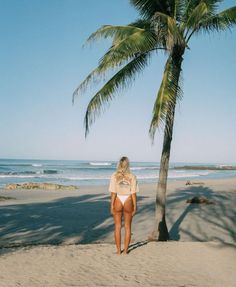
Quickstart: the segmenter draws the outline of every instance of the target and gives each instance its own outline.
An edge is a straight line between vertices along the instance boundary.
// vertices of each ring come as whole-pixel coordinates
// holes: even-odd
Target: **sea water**
[[[111,175],[116,169],[117,161],[70,160],[46,160],[12,159],[0,159],[0,187],[4,187],[6,184],[13,183],[36,182],[44,182],[61,184],[82,186],[83,185],[108,185]],[[169,163],[168,180],[177,180],[181,179],[188,180],[203,180],[207,178],[215,178],[236,177],[236,170],[227,170],[228,166],[219,163],[211,164],[207,163],[203,164],[193,163],[185,163],[175,162],[177,163]],[[137,176],[138,182],[157,182],[159,174],[160,163],[156,162],[130,162],[131,171]],[[214,170],[215,167],[220,167],[220,170]],[[229,166],[236,166],[235,163]]]

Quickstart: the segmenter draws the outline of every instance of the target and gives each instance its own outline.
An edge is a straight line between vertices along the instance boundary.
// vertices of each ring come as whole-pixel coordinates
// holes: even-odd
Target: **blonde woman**
[[[131,173],[129,165],[129,160],[127,156],[122,156],[118,162],[116,171],[111,175],[109,190],[111,193],[111,204],[110,211],[113,216],[115,225],[114,236],[117,250],[117,254],[121,254],[121,234],[122,218],[122,214],[124,214],[125,237],[124,242],[124,249],[123,254],[128,254],[128,249],[131,238],[131,226],[132,218],[135,214],[137,209],[136,198],[136,194],[139,190],[137,179],[135,175]]]

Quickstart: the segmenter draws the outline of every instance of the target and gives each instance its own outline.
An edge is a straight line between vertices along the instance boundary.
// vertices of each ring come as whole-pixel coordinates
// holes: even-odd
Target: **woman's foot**
[[[121,253],[121,250],[117,250],[116,253],[118,255],[122,254]]]
[[[128,255],[128,250],[124,250],[122,254],[124,255]]]

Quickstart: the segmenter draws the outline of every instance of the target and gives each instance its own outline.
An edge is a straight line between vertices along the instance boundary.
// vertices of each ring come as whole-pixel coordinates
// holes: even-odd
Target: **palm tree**
[[[236,22],[236,6],[219,12],[219,4],[222,0],[130,0],[130,3],[138,10],[140,17],[138,20],[128,25],[122,26],[105,25],[90,35],[87,41],[88,43],[101,38],[112,37],[112,44],[100,60],[98,65],[85,79],[73,93],[73,103],[77,95],[83,94],[89,85],[99,82],[108,76],[109,78],[99,91],[94,95],[88,104],[84,120],[85,130],[85,139],[89,131],[90,127],[97,117],[105,108],[111,102],[115,95],[134,81],[136,75],[144,69],[149,63],[151,56],[160,50],[164,51],[167,58],[162,79],[152,111],[152,119],[150,125],[149,134],[153,145],[156,128],[164,130],[164,137],[156,196],[156,202],[154,226],[152,233],[149,237],[150,240],[159,240],[164,241],[169,239],[168,231],[165,219],[166,197],[167,180],[175,111],[175,107],[177,102],[182,99],[181,80],[181,76],[183,57],[186,49],[189,49],[189,43],[192,36],[198,35],[203,32],[209,34],[215,31],[220,32],[231,28]]]

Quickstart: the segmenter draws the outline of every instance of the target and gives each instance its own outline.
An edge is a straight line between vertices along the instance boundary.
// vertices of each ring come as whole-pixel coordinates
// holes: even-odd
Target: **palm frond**
[[[143,53],[148,51],[152,49],[156,44],[156,36],[154,33],[147,31],[143,29],[140,29],[140,30],[136,32],[128,37],[114,43],[110,48],[106,54],[100,59],[99,64],[101,64],[105,66],[106,67],[113,68],[123,64],[125,62],[123,61],[128,61],[138,53]]]
[[[133,34],[140,31],[144,31],[142,30],[144,29],[130,25],[120,26],[106,25],[104,25],[101,27],[96,31],[90,35],[83,46],[87,46],[86,45],[102,38],[105,39],[109,37],[114,38],[124,39]]]
[[[135,20],[136,21],[130,23],[130,24],[128,25],[133,26],[147,30],[150,30],[151,32],[152,26],[152,21],[151,23],[150,19],[139,19]]]
[[[200,22],[198,29],[196,29],[197,32],[201,31],[208,32],[216,31],[218,32],[223,31],[229,29],[234,25],[236,24],[236,6],[229,8],[207,19]]]
[[[155,133],[157,128],[162,129],[167,123],[167,132],[171,133],[170,132],[170,128],[168,125],[169,121],[167,121],[168,117],[174,116],[169,112],[175,108],[176,102],[182,99],[182,91],[180,85],[181,65],[176,65],[175,59],[174,59],[173,55],[170,55],[166,63],[162,80],[161,85],[156,98],[153,109],[151,123],[149,129],[149,135],[153,145],[154,141]]]
[[[104,65],[101,65],[97,67],[91,72],[89,74],[80,84],[74,91],[72,97],[72,102],[74,105],[75,98],[80,95],[84,93],[90,84],[96,84],[100,82],[102,78],[105,79],[106,75],[106,71],[103,66]]]
[[[148,60],[151,54],[150,53],[143,53],[136,57],[132,60],[120,70],[100,89],[93,97],[88,104],[84,121],[85,131],[85,138],[89,132],[90,127],[95,120],[97,116],[100,116],[101,112],[104,112],[106,107],[114,97],[117,92],[122,90],[128,87],[135,80],[135,76],[139,73],[144,69],[148,63]]]
[[[137,29],[136,31],[134,30],[133,32],[137,32],[138,30],[138,28],[146,31],[153,32],[153,26],[151,21],[142,19],[139,19],[127,25],[128,26],[132,27],[132,28],[136,27]],[[120,41],[128,37],[129,35],[127,30],[127,33],[118,33],[114,34],[113,40],[112,44],[114,45]],[[132,33],[130,33],[131,36]],[[131,32],[133,31],[129,31]]]
[[[131,5],[137,9],[139,11],[140,15],[146,19],[150,19],[156,12],[161,12],[166,14],[170,16],[173,16],[175,7],[175,0],[130,0]]]
[[[99,83],[103,78],[105,81],[106,74],[112,69],[116,69],[123,65],[132,59],[138,54],[147,52],[154,49],[156,44],[156,36],[154,33],[147,31],[143,29],[139,29],[138,31],[132,34],[128,37],[119,41],[112,45],[104,55],[99,61],[98,67],[93,70],[86,78],[76,89],[73,94],[72,102],[74,103],[75,97],[84,92],[87,88],[89,84],[93,83]]]
[[[152,120],[150,125],[149,132],[150,136],[153,142],[154,139],[156,128],[159,127],[163,128],[165,121],[166,114],[167,110],[167,106],[169,98],[169,95],[167,86],[168,79],[170,72],[170,58],[169,58],[166,63],[164,72],[160,88],[159,89],[155,103],[154,103]]]
[[[178,45],[186,47],[185,39],[183,37],[177,25],[176,19],[165,14],[160,12],[156,12],[153,18],[156,22],[156,31],[160,30],[162,31],[162,35],[164,34],[166,46],[168,50],[173,50],[171,49],[175,46],[173,45]]]
[[[213,14],[212,15],[216,13],[218,7],[220,2],[223,2],[223,0],[185,0],[185,6],[183,14],[184,15],[186,16],[183,19],[185,23],[187,20],[191,15],[194,10],[199,4],[203,3],[207,6],[209,13]]]
[[[223,2],[225,0],[204,0],[204,1],[208,8],[208,16],[212,16],[216,14],[219,7],[219,3]]]
[[[174,12],[173,17],[178,23],[182,21],[182,18],[184,14],[186,5],[186,0],[176,0],[174,1],[175,3],[174,8]]]
[[[202,1],[193,9],[191,14],[189,16],[185,24],[184,22],[181,28],[182,29],[186,29],[185,38],[187,38],[189,32],[193,30],[198,26],[200,21],[203,19],[206,19],[203,17],[207,17],[208,13],[208,8],[205,2]]]

